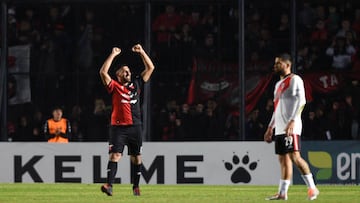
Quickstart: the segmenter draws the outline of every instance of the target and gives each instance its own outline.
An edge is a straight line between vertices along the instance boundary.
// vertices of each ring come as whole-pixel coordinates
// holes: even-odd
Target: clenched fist
[[[132,49],[133,52],[141,53],[143,50],[142,46],[139,44],[137,44],[133,46]]]
[[[121,49],[117,47],[114,47],[112,50],[112,54],[113,54],[117,55],[121,53]]]

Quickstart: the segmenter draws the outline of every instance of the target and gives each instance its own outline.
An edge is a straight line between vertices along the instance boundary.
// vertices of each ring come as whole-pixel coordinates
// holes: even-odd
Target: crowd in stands
[[[79,5],[31,5],[21,4],[10,6],[8,12],[8,46],[31,44],[31,86],[32,102],[28,104],[9,106],[8,127],[9,141],[43,141],[42,128],[44,121],[50,117],[50,109],[55,105],[63,105],[64,115],[71,121],[72,129],[71,141],[106,141],[110,110],[110,99],[100,81],[98,71],[109,49],[115,45],[127,48],[135,43],[144,42],[144,25],[145,6],[141,4],[104,4],[100,10],[95,5],[86,7]],[[151,141],[204,141],[227,140],[262,140],[273,110],[271,85],[253,110],[246,116],[245,135],[241,135],[239,127],[239,110],[230,109],[215,98],[200,103],[190,104],[186,102],[187,92],[191,78],[192,60],[196,58],[234,63],[238,63],[238,15],[237,4],[200,5],[194,6],[173,4],[153,5],[151,24],[151,55],[157,68],[152,79]],[[298,1],[297,26],[297,58],[294,66],[296,74],[303,74],[314,71],[328,71],[360,73],[360,5],[353,1],[323,3],[325,1]],[[245,74],[258,74],[263,75],[271,72],[275,53],[289,51],[290,37],[290,14],[288,1],[279,1],[279,6],[273,7],[271,1],[246,1],[245,26]],[[304,128],[303,139],[310,140],[359,140],[360,104],[360,81],[354,79],[339,90],[330,94],[316,94],[303,113]],[[125,53],[132,63],[137,66],[137,61]]]

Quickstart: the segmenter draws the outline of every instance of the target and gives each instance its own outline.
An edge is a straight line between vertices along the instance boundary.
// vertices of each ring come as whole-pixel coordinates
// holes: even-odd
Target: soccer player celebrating
[[[125,65],[119,67],[116,72],[116,80],[113,80],[110,76],[108,72],[115,57],[121,53],[121,49],[116,47],[113,48],[110,54],[103,64],[99,72],[102,82],[108,91],[112,96],[112,106],[111,123],[109,141],[109,159],[107,169],[107,183],[101,186],[101,191],[110,196],[113,195],[112,188],[117,170],[117,162],[121,159],[123,151],[125,145],[127,145],[132,165],[134,169],[133,180],[133,193],[136,197],[140,195],[139,184],[142,162],[141,155],[142,145],[141,126],[140,103],[140,90],[143,84],[149,80],[154,70],[154,65],[149,57],[143,49],[141,45],[137,44],[132,47],[132,51],[139,54],[141,57],[145,67],[140,76],[133,78],[129,67]]]
[[[274,72],[280,75],[280,80],[276,83],[274,93],[274,111],[267,130],[264,135],[264,140],[269,143],[272,142],[273,134],[273,130],[275,127],[275,134],[274,138],[275,142],[275,153],[278,154],[278,158],[280,163],[281,175],[278,192],[276,195],[266,198],[266,200],[287,200],[287,193],[293,173],[292,163],[294,163],[301,173],[302,177],[308,188],[308,199],[313,200],[317,198],[319,191],[316,187],[307,162],[300,156],[300,138],[302,127],[301,114],[306,102],[303,80],[298,75],[291,73],[291,58],[289,54],[283,54],[275,58]]]

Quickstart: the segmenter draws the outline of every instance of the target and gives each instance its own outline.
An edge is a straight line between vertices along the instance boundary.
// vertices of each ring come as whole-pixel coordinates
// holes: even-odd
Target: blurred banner
[[[17,46],[9,47],[8,68],[8,104],[10,105],[26,103],[31,101],[30,74],[30,45],[23,45],[21,46]]]
[[[210,99],[214,99],[231,109],[237,110],[239,105],[239,96],[238,65],[230,63],[225,63],[217,61],[194,59],[193,62],[192,73],[192,77],[189,85],[187,102],[190,104],[197,103],[202,103]],[[345,84],[350,82],[353,80],[360,80],[360,72],[352,71],[314,71],[301,74],[299,74],[304,80],[307,101],[313,101],[313,93],[322,94],[329,94],[342,88]],[[245,94],[246,113],[250,113],[255,108],[262,96],[267,91],[272,91],[274,83],[278,80],[278,77],[271,73],[256,73],[246,74],[245,83],[246,96]]]
[[[213,61],[197,59],[194,59],[192,66],[192,77],[189,85],[187,102],[190,104],[197,103],[202,103],[210,99],[216,100],[217,102],[221,102],[227,105],[237,107],[234,109],[238,109],[239,101],[239,93],[238,72],[238,68],[237,64],[231,63],[224,63],[212,60]]]

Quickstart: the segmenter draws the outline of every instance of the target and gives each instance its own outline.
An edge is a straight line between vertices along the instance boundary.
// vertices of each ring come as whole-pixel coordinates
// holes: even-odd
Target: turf
[[[263,186],[233,185],[229,186],[207,185],[141,185],[141,196],[138,197],[132,196],[131,185],[115,185],[112,198],[100,192],[100,184],[46,184],[40,183],[28,184],[13,183],[15,184],[0,184],[0,203],[54,203],[58,202],[97,203],[125,202],[129,203],[134,202],[159,203],[208,203],[217,202],[221,203],[234,202],[266,202],[264,198],[273,194],[277,190],[277,186]],[[329,203],[334,202],[360,202],[360,191],[359,186],[353,185],[319,185],[320,195],[316,201]],[[291,185],[288,194],[289,198],[288,202],[309,202],[306,199],[306,187],[303,185]]]

